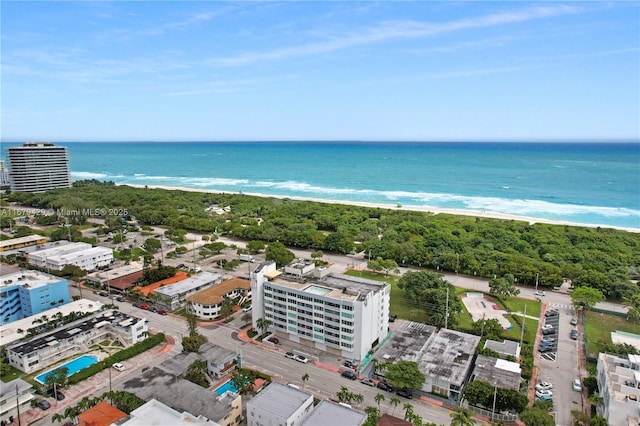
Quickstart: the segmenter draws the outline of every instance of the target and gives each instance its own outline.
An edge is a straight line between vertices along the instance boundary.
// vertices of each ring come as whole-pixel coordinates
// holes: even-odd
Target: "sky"
[[[493,141],[640,140],[640,2],[416,1],[286,1],[193,1],[80,2],[1,1],[1,140],[6,141],[222,141],[251,140]]]

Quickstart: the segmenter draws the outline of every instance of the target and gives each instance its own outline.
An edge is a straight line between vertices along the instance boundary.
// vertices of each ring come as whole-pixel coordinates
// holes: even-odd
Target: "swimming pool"
[[[48,371],[37,376],[35,380],[43,385],[47,376],[53,371],[64,367],[68,368],[67,378],[68,377],[85,368],[98,362],[98,355],[84,355],[59,366],[49,370]]]
[[[237,394],[237,390],[230,380],[214,390],[215,393],[219,395],[223,395],[225,392],[230,391]]]

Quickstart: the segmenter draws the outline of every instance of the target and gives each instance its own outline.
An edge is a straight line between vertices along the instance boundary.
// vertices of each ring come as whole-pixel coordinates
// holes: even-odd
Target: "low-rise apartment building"
[[[241,303],[251,298],[251,285],[249,281],[241,278],[232,278],[219,284],[215,285],[186,297],[186,300],[189,304],[190,312],[202,319],[213,319],[219,316],[225,298],[234,299],[237,304]]]
[[[39,335],[27,340],[18,342],[5,348],[10,365],[26,373],[34,372],[45,368],[73,355],[88,352],[91,346],[106,340],[118,340],[125,348],[147,338],[148,330],[146,319],[136,317],[114,310],[105,310],[83,319],[68,324],[63,328],[52,332]]]
[[[361,361],[369,351],[386,337],[388,333],[390,286],[386,283],[340,274],[330,273],[320,278],[312,276],[292,276],[276,269],[275,262],[266,262],[259,265],[251,274],[251,288],[253,301],[252,315],[253,327],[257,328],[258,320],[263,319],[270,321],[270,327],[278,336],[347,358]]]
[[[35,390],[32,385],[22,379],[18,378],[3,384],[0,388],[0,419],[7,422],[12,418],[19,424],[18,417],[18,413],[24,413],[31,408],[31,401],[36,398],[35,394]]]
[[[49,248],[32,252],[28,254],[28,262],[32,265],[43,269],[59,271],[63,269],[65,265],[73,265],[78,267],[85,271],[90,271],[110,265],[114,259],[112,249],[104,247],[93,247],[89,244],[81,242],[67,244],[59,247]]]
[[[208,272],[201,272],[177,283],[159,288],[153,292],[158,296],[158,305],[172,311],[181,307],[186,304],[186,297],[190,295],[218,284],[223,280],[221,275]]]
[[[247,419],[249,426],[292,426],[301,424],[302,420],[307,417],[313,408],[313,404],[314,398],[312,394],[287,385],[276,382],[272,382],[257,395],[246,403]]]
[[[608,425],[640,425],[640,355],[634,355],[630,354],[625,358],[600,352],[598,356],[597,369],[597,378],[599,393],[603,403],[597,405],[597,412],[606,419]]]
[[[0,324],[7,324],[51,309],[69,303],[70,298],[67,280],[37,271],[27,270],[0,276]]]
[[[9,239],[0,241],[0,253],[12,250],[17,250],[26,247],[33,246],[46,243],[47,237],[42,236],[38,235],[30,235],[22,237]]]

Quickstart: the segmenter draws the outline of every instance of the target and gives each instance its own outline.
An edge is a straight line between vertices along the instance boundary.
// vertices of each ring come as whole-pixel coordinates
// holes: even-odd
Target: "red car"
[[[169,314],[164,310],[160,309],[156,311],[158,312],[157,313],[161,315],[165,315]]]
[[[268,339],[267,340],[275,344],[279,344],[279,339],[276,337],[271,337]]]
[[[140,306],[138,306],[142,309],[147,310],[149,309],[149,306],[145,304],[140,304]]]

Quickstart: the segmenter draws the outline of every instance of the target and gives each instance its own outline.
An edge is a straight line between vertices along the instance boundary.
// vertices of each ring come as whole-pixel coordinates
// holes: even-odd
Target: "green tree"
[[[445,313],[447,304],[449,313],[448,326],[454,326],[457,322],[457,316],[462,310],[462,303],[455,293],[455,288],[449,282],[445,281],[442,275],[434,272],[426,271],[409,271],[402,276],[398,282],[398,287],[404,290],[405,299],[410,302],[418,305],[427,307],[425,313],[427,317],[426,322],[431,325],[444,326],[445,322]],[[448,293],[448,304],[447,301],[447,291]]]
[[[154,253],[158,252],[161,248],[161,241],[155,238],[147,238],[144,243],[143,247],[146,251],[150,253]]]
[[[401,403],[401,400],[395,395],[391,397],[390,401],[390,405],[393,407],[392,416],[394,415],[396,407]]]
[[[627,315],[627,319],[636,323],[640,321],[640,293],[632,296],[623,298],[623,304],[628,308]]]
[[[513,274],[506,274],[505,276],[492,279],[489,282],[490,294],[494,295],[500,299],[506,299],[511,296],[515,296],[519,294],[520,290],[515,286],[515,280]]]
[[[385,400],[385,398],[384,394],[380,393],[377,393],[374,398],[375,401],[378,405],[378,409],[380,409],[380,403]]]
[[[282,243],[278,242],[273,242],[268,245],[265,252],[266,260],[270,260],[275,261],[277,266],[280,267],[290,263],[294,260],[295,256],[294,253],[287,249]]]
[[[44,384],[47,389],[51,391],[54,389],[54,383],[56,387],[56,390],[63,389],[67,384],[68,378],[67,376],[69,371],[67,367],[62,367],[54,370],[47,375],[44,381]]]
[[[231,382],[236,389],[243,395],[247,393],[252,390],[253,383],[254,383],[257,377],[256,373],[251,370],[242,369],[236,371],[231,380]]]
[[[593,308],[596,304],[605,300],[603,293],[599,290],[589,287],[577,287],[571,294],[572,304],[577,308],[582,306],[585,310],[589,310]]]
[[[258,253],[265,249],[265,243],[262,241],[257,240],[253,240],[253,241],[248,242],[246,246],[248,250],[252,253]]]
[[[590,426],[606,426],[608,425],[607,421],[604,417],[597,415],[593,417],[592,417],[590,421]]]
[[[226,296],[223,299],[221,309],[220,307],[219,315],[223,318],[228,318],[233,312],[233,307],[236,301]]]
[[[492,403],[495,391],[494,386],[487,382],[479,380],[475,380],[468,383],[463,390],[463,398],[468,401],[471,405],[487,407],[492,406]]]
[[[503,327],[497,319],[493,318],[491,319],[485,319],[479,320],[473,323],[472,327],[474,334],[486,337],[490,339],[498,340],[501,339],[503,331]]]
[[[261,334],[265,334],[268,329],[272,323],[271,321],[264,318],[260,318],[256,320],[256,326],[261,330]]]
[[[412,389],[410,390],[420,389],[425,380],[425,376],[420,370],[417,363],[412,361],[399,361],[388,365],[385,375],[385,377],[395,388]]]
[[[525,425],[530,426],[555,426],[555,422],[553,417],[543,410],[539,408],[534,407],[530,407],[525,409],[520,415],[520,419]]]
[[[301,378],[303,386],[302,390],[303,389],[304,390],[305,383],[309,380],[310,377],[308,373],[305,373]]]
[[[364,423],[363,426],[375,426],[377,425],[380,418],[380,412],[378,408],[370,406],[369,406],[365,408],[365,413],[367,414],[367,418]]]
[[[188,380],[205,388],[209,387],[209,381],[207,375],[207,362],[203,360],[196,360],[190,364],[185,375],[185,379]]]
[[[463,407],[459,406],[450,414],[451,421],[450,426],[472,426],[476,424],[473,413],[469,410]]]

